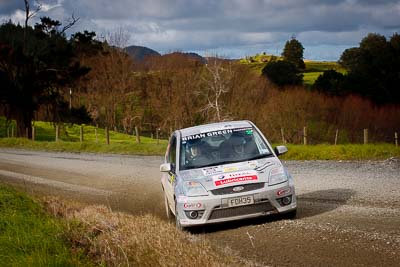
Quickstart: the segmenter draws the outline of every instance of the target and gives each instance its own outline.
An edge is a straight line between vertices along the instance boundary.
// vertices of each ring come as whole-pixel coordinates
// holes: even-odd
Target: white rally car
[[[251,121],[230,121],[203,125],[177,130],[171,136],[165,157],[165,162],[159,167],[162,174],[161,180],[165,199],[165,206],[168,218],[174,216],[178,228],[208,224],[261,216],[278,213],[286,213],[287,217],[296,217],[296,201],[294,183],[292,178],[277,156],[287,152],[287,147],[278,145],[274,150],[265,137]]]

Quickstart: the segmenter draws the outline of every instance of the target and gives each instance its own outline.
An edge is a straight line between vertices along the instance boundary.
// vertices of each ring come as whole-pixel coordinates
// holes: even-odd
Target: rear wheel
[[[173,213],[171,211],[167,197],[165,193],[164,194],[164,198],[165,206],[166,216],[168,220],[171,220],[173,216]]]

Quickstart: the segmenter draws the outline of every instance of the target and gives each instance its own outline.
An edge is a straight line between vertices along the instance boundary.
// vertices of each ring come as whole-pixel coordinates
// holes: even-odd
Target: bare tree
[[[223,64],[222,60],[217,60],[219,59],[215,58],[208,62],[205,66],[207,73],[203,79],[204,83],[204,89],[197,93],[206,97],[207,105],[200,110],[205,112],[209,118],[213,121],[220,121],[225,120],[230,118],[227,114],[223,114],[223,108],[224,106],[221,100],[222,96],[230,91],[232,86],[233,74],[232,68],[230,63]]]
[[[36,3],[37,3],[35,11],[31,12],[30,7],[29,0],[24,0],[25,8],[25,28],[27,28],[29,19],[30,19],[36,15],[41,9],[41,5],[37,0]]]
[[[27,37],[27,30],[29,19],[30,19],[36,15],[41,9],[42,6],[41,5],[37,0],[36,4],[37,3],[35,11],[31,12],[30,7],[29,0],[24,0],[25,10],[25,24],[23,40],[23,50],[26,51]]]
[[[65,31],[72,27],[80,18],[76,18],[75,19],[74,14],[72,14],[70,19],[68,20],[66,25],[61,29],[60,33],[65,33]]]
[[[114,47],[122,49],[127,46],[128,42],[130,38],[130,34],[122,27],[118,27],[115,32],[109,33],[106,39],[109,45]]]

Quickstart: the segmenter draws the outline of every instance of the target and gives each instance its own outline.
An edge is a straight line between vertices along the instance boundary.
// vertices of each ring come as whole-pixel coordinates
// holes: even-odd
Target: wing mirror
[[[171,172],[172,168],[171,163],[164,163],[160,165],[160,171],[163,172],[169,172],[167,173]]]
[[[279,156],[288,152],[288,150],[286,146],[276,146],[274,150],[277,156]]]

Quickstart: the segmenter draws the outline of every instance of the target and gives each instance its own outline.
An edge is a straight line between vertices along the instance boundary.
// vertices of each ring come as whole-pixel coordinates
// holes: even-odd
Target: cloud
[[[307,55],[314,51],[319,59],[331,58],[347,47],[355,46],[369,32],[375,32],[389,36],[400,29],[400,0],[283,0],[279,1],[273,0],[138,0],[43,0],[43,9],[39,16],[49,16],[62,22],[73,14],[81,20],[72,30],[76,31],[86,29],[95,31],[100,35],[105,36],[121,27],[128,32],[131,38],[129,43],[147,46],[163,52],[176,50],[195,51],[220,51],[232,55],[248,55],[257,49],[261,52],[266,50],[274,53],[281,50],[285,42],[294,35],[303,43]],[[10,17],[14,19],[20,17],[22,8],[13,1],[0,0],[0,18]]]
[[[24,3],[22,0],[20,1],[1,0],[0,0],[0,14],[9,14],[14,13],[16,10],[21,9],[21,11],[24,7]]]

